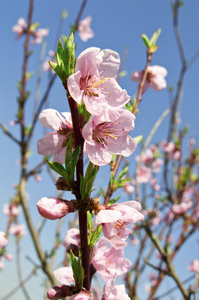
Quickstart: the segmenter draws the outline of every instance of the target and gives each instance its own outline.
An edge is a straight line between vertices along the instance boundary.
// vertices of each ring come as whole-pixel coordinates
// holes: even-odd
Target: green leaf
[[[117,179],[116,180],[117,184],[123,176],[128,172],[128,166],[126,166],[120,173]]]
[[[66,173],[64,168],[60,163],[56,162],[52,162],[48,160],[47,159],[47,163],[49,167],[57,173],[61,175],[61,176],[65,178],[65,173]]]
[[[100,226],[102,225],[98,226],[92,234],[90,241],[90,251],[91,251],[93,247],[98,240],[102,232],[102,226]]]
[[[88,224],[87,222],[88,228],[92,228],[92,216],[90,212],[88,210],[87,212],[87,216]]]
[[[76,259],[75,255],[73,254],[72,250],[70,250],[70,254],[71,266],[73,270],[73,276],[77,287],[81,289],[83,285],[84,275],[84,270],[81,264],[81,257],[80,253],[79,256],[77,260]]]
[[[35,31],[35,29],[39,26],[39,22],[34,22],[36,23],[31,24],[30,29],[30,31]]]
[[[160,35],[161,31],[161,29],[157,29],[159,30],[155,32],[154,33],[151,38],[149,44],[150,44],[150,48],[156,45],[156,43]]]
[[[118,201],[121,197],[120,196],[118,197],[113,199],[109,201],[108,206],[112,205],[113,204]]]
[[[58,64],[61,68],[64,72],[64,63],[63,58],[64,54],[64,50],[61,40],[61,38],[58,43],[57,50],[57,60]]]
[[[72,155],[72,159],[71,164],[72,173],[74,174],[75,170],[75,168],[77,164],[79,157],[79,156],[81,152],[81,147],[80,145],[73,151]]]
[[[150,46],[150,42],[148,37],[144,34],[141,35],[143,41],[147,48],[151,47]]]
[[[141,142],[143,138],[143,136],[141,135],[138,136],[133,138],[137,144]]]
[[[105,198],[105,194],[102,188],[100,188],[101,193],[104,198]]]
[[[72,139],[70,139],[67,144],[65,155],[65,169],[68,170],[70,169],[70,166],[72,158]]]
[[[66,19],[68,15],[68,12],[65,10],[63,10],[61,16],[62,19]]]
[[[63,54],[64,64],[64,69],[67,79],[73,72],[74,74],[75,69],[75,65],[76,61],[75,56],[75,51],[74,36],[72,32],[71,34],[66,41],[65,45],[65,49]]]
[[[34,72],[32,71],[27,73],[26,74],[26,80],[29,80],[34,74]]]
[[[113,185],[115,180],[113,173],[112,171],[111,173],[110,184]]]
[[[56,63],[52,61],[49,61],[49,63],[52,68],[61,80],[63,83],[64,79],[64,74],[61,67]]]

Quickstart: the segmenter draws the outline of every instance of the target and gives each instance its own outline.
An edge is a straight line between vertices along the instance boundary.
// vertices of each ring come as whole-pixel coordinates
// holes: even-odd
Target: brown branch
[[[77,185],[76,198],[80,203],[79,216],[79,221],[80,239],[81,243],[82,261],[82,265],[84,269],[85,276],[84,283],[84,288],[89,291],[90,289],[90,271],[89,250],[88,244],[87,229],[87,210],[86,212],[82,206],[82,210],[81,208],[81,204],[83,205],[84,204],[82,198],[81,200],[80,187],[80,179],[81,175],[83,178],[83,148],[84,140],[81,134],[79,117],[78,113],[77,104],[72,98],[72,97],[68,95],[68,100],[70,108],[72,119],[74,134],[75,143],[75,147],[81,146],[81,150],[78,162],[76,168]]]
[[[147,78],[148,68],[151,62],[152,58],[152,54],[147,54],[147,62],[146,67],[145,67],[143,76],[138,88],[138,93],[136,101],[136,103],[132,112],[134,114],[138,113],[137,112],[138,107],[142,99],[141,94],[142,96],[143,90],[143,88]],[[109,201],[111,196],[112,196],[112,187],[109,181],[109,185],[107,189],[106,195],[104,201],[104,205],[107,205]],[[117,173],[119,167],[123,157],[122,155],[119,155],[115,165],[113,169],[113,176],[115,177]],[[138,201],[138,199],[136,196],[136,200]]]
[[[7,127],[0,122],[0,129],[1,127],[4,133],[5,134],[10,137],[13,141],[19,145],[20,145],[20,141],[15,138],[8,130]]]

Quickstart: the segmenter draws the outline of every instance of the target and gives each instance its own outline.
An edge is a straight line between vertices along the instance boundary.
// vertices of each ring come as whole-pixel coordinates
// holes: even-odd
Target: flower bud
[[[51,300],[55,300],[67,297],[68,296],[72,296],[73,294],[73,292],[74,286],[62,285],[58,286],[55,286],[49,289],[47,293],[47,298]]]
[[[66,251],[69,255],[70,254],[70,250],[72,250],[73,254],[77,257],[79,256],[79,250],[80,250],[78,246],[74,244],[71,243],[67,248]]]
[[[37,206],[38,211],[42,217],[52,220],[54,220],[59,219],[63,217],[67,214],[71,212],[74,212],[76,208],[75,203],[74,201],[70,201],[64,200],[60,198],[52,197],[43,197],[38,201]]]

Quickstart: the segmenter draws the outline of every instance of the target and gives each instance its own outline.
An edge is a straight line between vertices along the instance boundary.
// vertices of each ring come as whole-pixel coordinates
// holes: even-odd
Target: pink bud
[[[6,254],[5,256],[6,260],[11,261],[13,258],[12,254]]]
[[[53,197],[43,197],[38,201],[37,206],[38,211],[42,217],[52,220],[60,219],[70,212],[74,212],[75,210],[75,203],[72,201],[62,200],[64,199]]]
[[[73,288],[74,287],[65,285],[61,285],[59,286],[55,286],[49,289],[47,293],[47,298],[53,300],[64,298],[68,296],[74,295],[73,294]]]
[[[1,231],[0,232],[0,248],[5,247],[8,241],[5,237],[5,233]]]

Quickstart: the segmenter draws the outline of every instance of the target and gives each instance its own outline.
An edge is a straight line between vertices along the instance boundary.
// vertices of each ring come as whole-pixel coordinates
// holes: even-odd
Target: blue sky
[[[117,51],[121,57],[125,47],[129,47],[124,69],[128,73],[120,82],[121,86],[126,89],[129,95],[133,96],[137,91],[137,83],[132,82],[130,78],[131,72],[143,69],[146,62],[146,50],[141,38],[142,32],[150,37],[157,29],[161,28],[162,32],[158,41],[159,48],[152,59],[152,65],[162,65],[168,70],[167,83],[175,88],[181,67],[178,50],[173,31],[170,1],[148,0],[131,1],[108,0],[94,1],[88,0],[82,19],[90,15],[92,19],[91,27],[95,34],[94,38],[85,43],[80,40],[77,33],[75,37],[77,56],[88,47],[99,47],[103,49],[107,48]],[[1,100],[0,121],[7,126],[13,134],[20,135],[18,126],[10,127],[9,122],[14,119],[17,107],[16,100],[18,94],[16,86],[16,82],[21,78],[23,53],[22,49],[24,38],[15,41],[15,35],[11,29],[20,17],[27,19],[29,1],[25,0],[15,1],[8,0],[1,3],[1,23],[0,30],[1,44],[0,53],[1,59],[0,80]],[[68,16],[64,23],[62,34],[69,35],[71,26],[74,22],[81,4],[81,0],[68,1],[60,0],[56,1],[50,0],[35,0],[33,18],[33,22],[40,21],[40,28],[49,28],[49,36],[47,42],[47,52],[55,48],[56,40],[56,34],[60,16],[63,9],[67,10]],[[199,63],[199,58],[188,71],[184,83],[181,116],[183,124],[189,124],[190,134],[194,135],[197,141],[199,137],[199,107],[198,103]],[[0,164],[1,168],[0,177],[2,183],[0,203],[0,210],[8,199],[12,197],[14,192],[11,184],[19,182],[19,168],[17,164],[19,157],[19,151],[16,145],[7,137],[0,132],[1,138],[1,149]],[[151,90],[144,94],[140,108],[140,112],[137,116],[133,136],[142,135],[146,138],[154,124],[162,112],[170,106],[168,90],[166,89],[159,93]],[[199,49],[199,21],[198,17],[199,7],[198,0],[185,0],[180,12],[179,28],[181,33],[186,58],[189,61]],[[35,224],[39,223],[39,217],[34,205],[43,196],[55,195],[55,189],[53,185],[49,186],[49,178],[44,173],[41,183],[37,183],[32,178],[28,184],[29,201]],[[28,71],[34,71],[34,75],[27,86],[31,93],[27,107],[26,121],[29,122],[34,101],[39,58],[42,45],[36,45],[32,48],[34,52],[29,61]],[[62,111],[68,111],[67,100],[60,81],[56,80],[49,98],[49,107]],[[0,280],[4,280],[4,291],[0,290],[0,296],[9,291],[11,285],[17,282],[13,263],[7,263],[5,269],[0,275]],[[41,125],[37,124],[35,136],[32,142],[33,155],[30,160],[30,168],[35,166],[41,159],[36,150],[36,141],[43,136],[43,129]],[[166,138],[167,134],[169,118],[167,116],[154,137],[154,142]],[[26,247],[33,258],[37,261],[36,255],[32,249],[31,241],[23,239],[21,248]],[[22,254],[24,261],[24,277],[32,267],[25,257],[26,253],[23,249]],[[44,92],[48,82],[47,73],[42,73],[41,97]],[[43,290],[41,286],[39,291],[34,289],[34,294],[31,298],[32,300],[41,299]],[[5,217],[0,217],[0,230],[6,230]],[[54,225],[50,222],[50,230],[46,229],[45,233],[49,241]],[[11,240],[8,247],[9,251],[14,254],[14,241]],[[14,300],[22,299],[19,293],[9,299]],[[193,249],[193,256],[197,254],[197,249]],[[136,152],[132,159],[140,153]],[[186,273],[186,265],[182,271]],[[34,285],[31,281],[30,288]],[[22,217],[21,222],[25,222]]]

